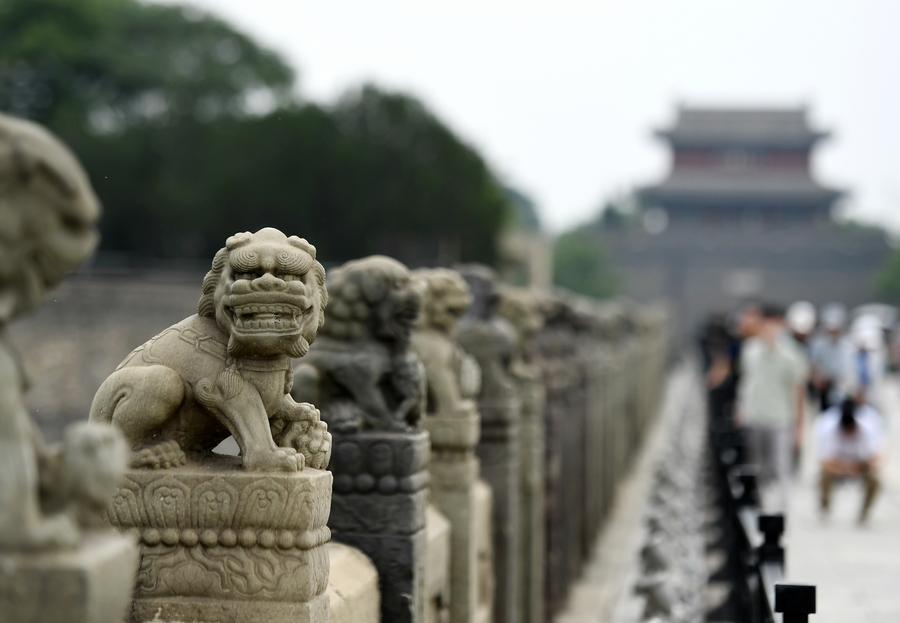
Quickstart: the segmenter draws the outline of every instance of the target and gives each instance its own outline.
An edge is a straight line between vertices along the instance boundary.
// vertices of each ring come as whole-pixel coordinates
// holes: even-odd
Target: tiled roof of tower
[[[829,203],[844,195],[842,191],[825,187],[804,173],[795,173],[776,171],[743,170],[719,170],[712,174],[708,171],[692,173],[677,172],[658,184],[637,189],[641,200],[650,203],[676,201],[704,202],[709,201],[725,204],[730,201],[752,201],[762,203],[775,202],[787,206],[793,202],[812,203]]]
[[[676,123],[671,127],[657,131],[657,135],[669,139],[674,145],[732,145],[737,146],[752,145],[808,147],[828,133],[810,128],[806,107],[793,107],[777,108],[773,107],[741,108],[679,107]]]

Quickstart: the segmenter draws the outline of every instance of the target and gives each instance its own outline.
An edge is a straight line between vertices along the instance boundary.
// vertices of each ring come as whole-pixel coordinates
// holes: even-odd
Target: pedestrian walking
[[[792,448],[802,440],[805,403],[804,384],[808,374],[808,367],[803,356],[786,330],[783,311],[778,306],[764,305],[762,313],[762,324],[757,335],[747,341],[741,353],[741,375],[738,392],[737,422],[746,432],[750,459],[760,470],[759,477],[766,512],[786,511]]]

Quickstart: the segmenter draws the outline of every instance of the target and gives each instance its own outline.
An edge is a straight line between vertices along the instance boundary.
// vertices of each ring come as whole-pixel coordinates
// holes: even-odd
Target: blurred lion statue
[[[418,428],[424,409],[424,373],[421,363],[410,347],[411,334],[420,312],[422,300],[421,286],[402,263],[384,256],[371,256],[344,264],[331,273],[332,304],[321,339],[296,369],[294,393],[296,397],[316,402],[322,410],[323,417],[335,431],[352,432],[361,430],[408,431]]]
[[[101,209],[87,177],[74,156],[55,138],[35,124],[0,114],[0,445],[0,550],[29,550],[76,546],[80,542],[81,528],[91,523],[88,516],[100,514],[114,493],[127,463],[127,449],[119,433],[111,427],[83,422],[67,427],[62,445],[46,446],[26,410],[24,398],[27,382],[20,360],[7,335],[9,322],[36,307],[50,290],[92,253],[98,239],[96,224]]]

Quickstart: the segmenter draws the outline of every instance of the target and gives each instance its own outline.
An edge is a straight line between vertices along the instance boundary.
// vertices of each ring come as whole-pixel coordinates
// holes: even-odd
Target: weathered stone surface
[[[485,518],[479,515],[478,483],[480,467],[475,451],[480,435],[480,419],[474,401],[480,388],[480,370],[474,360],[462,350],[456,341],[458,320],[470,305],[471,299],[465,282],[458,273],[444,268],[415,271],[425,288],[423,317],[413,336],[412,345],[425,366],[427,382],[427,414],[424,425],[431,438],[432,458],[429,466],[431,477],[431,500],[449,520],[451,527],[451,586],[450,621],[454,623],[468,623],[480,615],[490,617],[493,594],[484,588],[493,586],[493,579],[479,578],[490,566],[490,540],[481,540],[482,528],[478,523],[480,519],[490,522],[490,512]]]
[[[493,499],[492,532],[496,592],[494,615],[497,622],[519,623],[520,619],[520,497],[521,493],[520,470],[520,399],[511,375],[510,364],[517,346],[517,336],[510,323],[497,314],[499,297],[493,272],[482,266],[468,266],[460,269],[473,295],[473,304],[460,322],[459,339],[461,346],[476,359],[482,371],[482,386],[478,399],[478,407],[481,417],[481,436],[477,451],[485,481],[491,486]]]
[[[151,620],[156,612],[163,620],[250,621],[264,613],[277,621],[282,612],[317,613],[328,599],[323,596],[328,580],[329,565],[326,546],[331,536],[326,524],[329,516],[332,474],[309,468],[300,472],[254,473],[242,469],[239,457],[215,456],[201,463],[163,470],[131,469],[106,513],[111,523],[121,529],[139,532],[141,556],[131,621]]]
[[[471,504],[472,514],[476,528],[475,533],[475,548],[477,552],[478,568],[477,607],[473,620],[479,623],[489,623],[493,620],[493,601],[496,589],[493,548],[493,501],[491,488],[482,480],[477,480],[473,488],[473,500]]]
[[[28,384],[18,355],[9,342],[7,327],[12,320],[35,308],[58,282],[91,253],[97,240],[96,223],[100,208],[85,174],[72,154],[40,126],[0,114],[0,353],[0,440],[3,464],[0,474],[0,614],[18,622],[65,621],[101,623],[123,616],[135,570],[136,549],[132,539],[94,528],[128,461],[128,450],[119,433],[109,426],[85,423],[72,424],[65,432],[61,446],[45,446],[24,405],[24,391]]]
[[[429,445],[427,433],[395,433],[361,432],[343,437],[337,432],[333,462],[336,484],[329,523],[337,540],[358,548],[370,557],[378,570],[382,601],[382,619],[394,621],[424,621],[427,599],[425,574],[427,553],[426,526]],[[363,462],[358,464],[345,457],[360,458]]]
[[[138,556],[133,537],[106,530],[87,532],[77,547],[61,551],[0,553],[0,611],[3,620],[18,623],[77,623],[121,621],[129,605]]]
[[[330,561],[329,582],[327,592],[329,599],[330,623],[380,623],[380,596],[378,586],[378,574],[372,562],[359,550],[339,543],[329,543],[327,547]]]
[[[423,367],[410,348],[410,335],[421,309],[421,288],[402,264],[386,257],[376,256],[347,263],[330,274],[331,306],[322,337],[296,371],[294,393],[301,399],[315,401],[335,435],[331,468],[335,476],[335,491],[329,523],[336,540],[359,548],[374,562],[380,576],[382,620],[400,623],[424,621],[427,603],[425,522],[428,492],[428,465],[430,446],[427,433],[420,431],[425,396]]]
[[[426,623],[444,623],[449,620],[450,596],[450,565],[451,557],[450,536],[451,526],[447,518],[433,505],[429,505],[426,511],[426,536],[427,540],[426,553],[426,592],[427,598],[425,618]]]

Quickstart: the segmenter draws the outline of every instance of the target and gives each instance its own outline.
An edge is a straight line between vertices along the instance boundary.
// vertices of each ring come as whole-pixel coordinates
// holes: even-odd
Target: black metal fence
[[[722,509],[721,520],[722,540],[728,555],[726,572],[733,590],[730,597],[732,613],[740,623],[806,623],[816,611],[816,586],[786,583],[785,548],[781,540],[785,530],[785,516],[781,514],[764,514],[761,509],[756,467],[747,463],[744,438],[741,431],[728,427],[724,429],[713,425],[710,434],[719,505]]]

